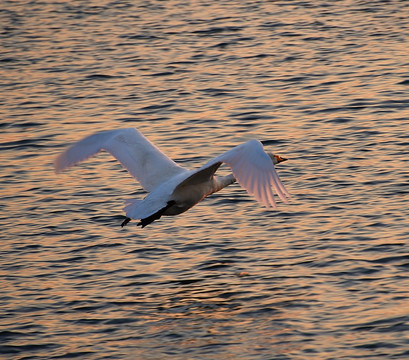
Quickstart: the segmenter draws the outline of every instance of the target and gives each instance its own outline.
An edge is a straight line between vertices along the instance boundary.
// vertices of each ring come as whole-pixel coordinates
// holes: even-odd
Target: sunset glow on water
[[[247,360],[364,359],[407,359],[409,354],[408,150],[409,142],[408,57],[409,7],[406,1],[313,2],[265,1],[196,1],[188,3],[177,1],[3,2],[0,13],[2,35],[0,63],[1,85],[0,252],[0,359],[243,359]],[[292,197],[289,205],[277,199],[278,211],[268,211],[236,183],[177,217],[164,217],[141,230],[134,221],[122,229],[124,199],[143,197],[147,194],[110,154],[105,152],[61,174],[54,174],[53,161],[67,146],[94,132],[135,126],[175,162],[192,170],[240,143],[255,138],[266,142],[265,149],[290,159],[275,168]],[[219,174],[228,174],[228,168],[223,166]]]

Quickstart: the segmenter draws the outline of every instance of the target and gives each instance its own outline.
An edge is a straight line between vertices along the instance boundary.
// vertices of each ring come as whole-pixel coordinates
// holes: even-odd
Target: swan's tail
[[[122,222],[121,227],[123,227],[127,225],[131,220],[132,219],[129,215],[131,211],[138,207],[143,201],[144,200],[136,199],[126,199],[124,203],[125,205],[124,210],[127,216],[126,217],[124,221]]]
[[[124,202],[125,207],[124,208],[125,211],[127,211],[127,208],[130,206],[138,204],[138,205],[142,202],[144,201],[141,199],[126,199]]]
[[[167,203],[157,202],[158,203],[153,202],[148,198],[142,199],[144,200],[138,199],[129,199],[125,200],[124,205],[125,203],[124,209],[126,216],[132,219],[142,219],[152,215],[163,208]]]
[[[158,220],[166,211],[166,210],[175,205],[175,201],[172,200],[167,202],[164,206],[153,209],[153,208],[149,209],[148,205],[150,203],[145,200],[135,199],[126,199],[125,204],[124,210],[126,213],[126,218],[121,225],[122,227],[126,225],[132,219],[142,219],[137,225],[138,226],[144,227],[156,220]]]
[[[125,205],[123,209],[127,215],[128,217],[130,212],[138,207],[143,201],[144,200],[138,199],[126,199],[124,203],[124,205]]]

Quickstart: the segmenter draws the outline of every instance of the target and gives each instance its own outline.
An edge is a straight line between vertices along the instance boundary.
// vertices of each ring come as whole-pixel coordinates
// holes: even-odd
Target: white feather
[[[218,191],[237,180],[242,187],[268,208],[276,208],[272,187],[281,199],[287,203],[290,196],[278,176],[274,168],[273,157],[264,152],[262,144],[257,140],[251,140],[237,146],[213,159],[198,170],[187,170],[178,165],[165,155],[135,128],[101,132],[87,137],[73,145],[56,158],[54,165],[57,173],[62,171],[94,155],[100,151],[105,150],[112,154],[141,184],[144,189],[150,193],[143,200],[135,199],[128,200],[124,209],[129,218],[142,219],[158,214],[158,218],[162,215],[177,215],[187,210],[207,196]],[[228,164],[234,174],[217,179],[214,174],[222,163]]]
[[[116,158],[142,186],[146,191],[150,191],[170,178],[176,175],[186,171],[166,156],[141,133],[134,128],[106,131],[89,136],[71,146],[67,150],[57,157],[54,163],[56,172],[58,173],[85,160],[102,150],[106,150]]]
[[[223,162],[230,166],[234,175],[241,186],[246,189],[249,194],[253,194],[259,202],[262,202],[267,208],[271,207],[276,209],[276,204],[271,193],[267,194],[263,189],[271,189],[272,186],[282,201],[288,203],[289,194],[282,183],[277,174],[270,156],[264,152],[263,145],[257,140],[251,140],[241,144],[211,160],[209,163],[218,162]]]

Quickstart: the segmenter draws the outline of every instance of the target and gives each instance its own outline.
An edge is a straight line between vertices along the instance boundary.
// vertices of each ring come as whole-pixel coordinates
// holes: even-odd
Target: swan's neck
[[[233,174],[228,174],[230,175],[215,178],[215,188],[214,192],[217,192],[221,190],[227,186],[234,183],[236,180]]]

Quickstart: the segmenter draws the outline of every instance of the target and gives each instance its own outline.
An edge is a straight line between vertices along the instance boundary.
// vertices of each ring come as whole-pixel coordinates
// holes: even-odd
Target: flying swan
[[[56,174],[85,160],[102,150],[106,150],[116,158],[142,186],[149,194],[143,199],[132,199],[126,200],[124,209],[126,217],[121,226],[125,226],[131,219],[140,219],[138,226],[144,227],[158,219],[163,215],[177,215],[186,211],[208,196],[237,181],[249,193],[268,208],[276,208],[272,186],[283,202],[287,203],[290,196],[276,173],[274,165],[286,160],[280,156],[264,152],[262,144],[259,140],[250,140],[227,151],[211,160],[199,169],[193,170],[188,170],[178,165],[164,154],[139,131],[134,128],[121,129],[105,131],[88,136],[68,148],[55,159],[54,165]],[[232,174],[220,177],[214,177],[215,173],[222,163],[226,164],[232,169]]]

